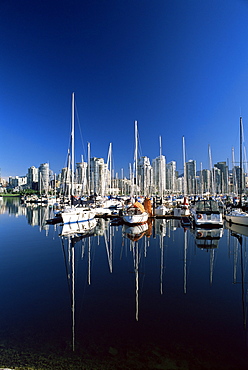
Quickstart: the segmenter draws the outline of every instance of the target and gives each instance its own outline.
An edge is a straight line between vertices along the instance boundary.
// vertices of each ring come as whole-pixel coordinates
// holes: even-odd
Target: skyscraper
[[[37,189],[38,179],[38,168],[34,167],[36,166],[30,166],[32,167],[28,168],[27,180],[27,184],[30,189]]]
[[[174,161],[170,161],[166,166],[166,187],[168,191],[172,193],[176,191],[176,162]]]
[[[45,192],[46,194],[49,190],[49,165],[48,163],[44,163],[40,165],[38,171],[38,188],[40,192]]]
[[[159,195],[162,196],[163,196],[166,190],[166,160],[165,156],[161,155],[153,160],[152,164],[153,170],[153,178],[154,192]]]
[[[186,172],[187,190],[188,194],[196,194],[196,161],[194,160],[188,160],[190,161],[186,162]]]

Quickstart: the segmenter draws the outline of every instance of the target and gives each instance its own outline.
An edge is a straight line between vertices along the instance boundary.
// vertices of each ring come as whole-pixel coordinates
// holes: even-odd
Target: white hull
[[[95,218],[95,212],[91,210],[83,209],[85,208],[79,208],[74,207],[70,208],[67,208],[60,213],[62,220],[63,223],[66,224],[81,222],[86,222]]]
[[[123,220],[125,223],[132,224],[140,224],[146,222],[147,222],[148,218],[148,213],[144,212],[141,214],[137,214],[123,215]]]
[[[94,217],[94,219],[76,223],[70,223],[64,224],[62,229],[61,236],[67,236],[76,234],[85,235],[86,235],[92,231],[95,227],[97,223],[96,219]]]
[[[233,210],[235,211],[232,211],[228,214],[225,215],[226,221],[230,223],[239,224],[239,225],[248,226],[248,213],[237,210]]]
[[[195,203],[191,210],[191,214],[193,218],[195,226],[200,227],[222,227],[223,225],[223,219],[222,214],[219,209],[219,203],[213,200],[202,200]]]
[[[248,227],[246,225],[242,225],[231,223],[226,223],[226,227],[234,233],[239,234],[246,236],[248,236]]]
[[[209,215],[205,214],[201,214],[201,218],[197,218],[199,217],[199,215],[193,212],[190,213],[193,215],[195,225],[198,227],[222,227],[223,225],[223,223],[222,214],[213,214]]]

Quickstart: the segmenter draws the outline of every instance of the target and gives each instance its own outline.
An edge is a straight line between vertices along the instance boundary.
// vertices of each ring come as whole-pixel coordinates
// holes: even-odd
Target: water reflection
[[[246,236],[248,236],[248,228],[242,225],[232,224],[226,223],[226,226],[230,232],[230,235],[235,238],[230,239],[232,249],[231,253],[233,256],[233,284],[241,287],[241,296],[243,319],[243,325],[247,346],[248,344],[247,321],[248,294],[247,285],[248,281],[246,275],[246,268],[248,259],[247,246],[247,241]]]
[[[49,226],[45,221],[53,216],[53,210],[51,206],[47,205],[30,204],[28,205],[20,204],[20,201],[18,197],[4,197],[2,202],[0,204],[0,214],[8,214],[15,217],[25,216],[29,225],[34,226],[39,226],[40,230],[44,230],[49,231]]]
[[[75,247],[77,243],[81,242],[79,247],[81,247],[81,258],[84,257],[86,245],[85,241],[89,242],[88,243],[88,283],[90,286],[91,262],[91,248],[90,237],[94,235],[94,230],[96,226],[96,220],[94,219],[89,221],[80,223],[76,223],[63,225],[62,230],[59,236],[60,236],[62,243],[62,248],[64,257],[67,280],[68,280],[68,286],[70,294],[71,302],[72,326],[72,350],[75,351]]]
[[[11,321],[15,316],[14,307],[18,307],[21,325],[20,333],[24,325],[43,339],[43,343],[50,334],[53,341],[59,347],[62,339],[51,334],[51,329],[46,322],[60,324],[59,335],[70,342],[70,349],[75,355],[91,341],[102,348],[97,352],[103,354],[103,348],[108,345],[130,349],[135,341],[140,348],[148,348],[151,342],[161,348],[185,348],[185,352],[197,355],[205,348],[207,362],[209,353],[221,355],[226,364],[234,356],[232,366],[237,359],[247,360],[243,334],[247,332],[247,231],[226,225],[223,229],[205,230],[182,227],[179,220],[171,219],[157,219],[153,222],[135,227],[111,224],[110,220],[102,218],[96,219],[91,224],[51,225],[44,224],[44,220],[49,219],[50,207],[20,205],[17,200],[9,200],[0,205],[0,212],[17,217],[1,217],[1,225],[9,224],[5,239],[9,241],[8,232],[20,224],[20,234],[11,240],[11,245],[4,243],[1,248],[0,271],[2,281],[7,281],[1,290],[1,299],[4,304],[0,310],[2,321],[7,322],[9,337],[13,326],[13,337],[23,338],[14,334],[18,331],[18,319],[12,326]],[[39,320],[43,322],[45,335],[40,334],[36,324]],[[0,329],[0,342],[5,343],[6,332]],[[127,357],[126,353],[121,360],[126,361]],[[18,237],[22,241],[17,245]],[[38,247],[34,248],[33,240]],[[69,295],[65,293],[68,287]]]
[[[195,242],[198,248],[203,249],[214,249],[218,247],[219,241],[220,239],[223,235],[223,228],[205,229],[203,229],[197,228],[193,230],[193,232],[195,236]]]

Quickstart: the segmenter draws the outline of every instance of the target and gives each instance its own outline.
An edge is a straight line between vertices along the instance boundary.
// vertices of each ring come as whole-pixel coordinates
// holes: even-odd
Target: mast
[[[243,139],[243,134],[242,117],[240,117],[240,175],[239,188],[240,204],[240,209],[242,206],[242,184],[243,176],[242,159],[242,155]]]
[[[135,119],[135,150],[134,159],[135,163],[134,168],[135,184],[136,194],[134,195],[138,196],[138,170],[137,172],[138,164],[138,132],[137,123],[138,123]]]
[[[212,158],[210,145],[208,145],[209,159],[209,163],[211,178],[211,185],[212,195],[216,196],[215,195],[215,189],[214,178],[214,174],[212,166]]]
[[[71,156],[71,194],[73,197],[74,193],[74,165],[75,167],[74,160],[74,91],[72,94],[72,122],[71,139],[71,145],[72,149]]]
[[[90,186],[91,188],[90,179],[90,144],[88,141],[88,153],[87,155],[88,159],[87,157],[88,161],[88,195],[90,195]]]
[[[161,197],[161,201],[163,198],[163,184],[162,167],[162,139],[160,135],[159,137],[159,147],[160,149],[159,154],[160,158],[159,163],[159,193]]]
[[[184,174],[184,196],[187,196],[187,181],[186,166],[186,157],[185,142],[184,135],[183,137],[183,158]]]
[[[237,180],[236,175],[235,160],[234,153],[234,149],[232,146],[232,165],[233,181],[233,193],[236,194],[237,194]]]
[[[108,184],[109,186],[108,190],[108,194],[111,194],[112,190],[112,143],[110,143],[109,146],[107,162],[107,165],[105,179],[105,184]],[[108,168],[109,170],[110,178],[108,182]],[[104,195],[106,195],[105,192]],[[106,188],[106,185],[105,186]]]

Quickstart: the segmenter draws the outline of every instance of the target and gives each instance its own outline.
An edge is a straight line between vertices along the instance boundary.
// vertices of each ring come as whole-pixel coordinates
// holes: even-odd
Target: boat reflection
[[[149,228],[148,226],[148,222],[146,222],[146,223],[133,226],[129,226],[125,224],[123,224],[123,235],[127,237],[131,240],[133,241],[137,241],[143,237],[147,232]]]
[[[208,229],[198,228],[194,228],[193,232],[195,236],[195,242],[198,248],[205,249],[214,249],[218,247],[219,241],[220,239],[223,235],[223,228]]]
[[[63,224],[62,230],[61,232],[61,236],[72,236],[74,239],[76,235],[82,236],[89,236],[89,234],[92,235],[94,234],[94,230],[97,224],[96,218],[91,220],[87,220],[87,221],[73,223],[67,224]]]
[[[146,222],[146,223],[133,226],[123,225],[123,235],[125,238],[130,240],[129,249],[132,254],[133,263],[135,278],[135,318],[137,322],[139,319],[139,278],[142,273],[144,279],[144,272],[138,271],[140,270],[140,266],[144,260],[147,254],[147,246],[149,238],[152,233],[152,222]],[[143,238],[145,236],[148,238]]]
[[[225,227],[231,231],[231,232],[235,234],[239,234],[244,236],[248,236],[248,227],[243,225],[235,224],[234,223],[230,224],[231,223],[227,222],[225,223]]]
[[[70,295],[71,304],[72,322],[72,351],[75,351],[75,247],[77,243],[82,242],[81,247],[82,247],[81,256],[83,258],[85,253],[86,241],[88,242],[88,283],[90,286],[91,280],[91,238],[94,234],[94,231],[97,223],[96,219],[85,222],[69,224],[63,224],[61,232],[59,235],[61,239],[62,243],[62,248],[64,257],[66,273]]]
[[[202,229],[196,228],[195,230],[194,228],[195,240],[195,245],[202,250],[210,251],[210,284],[211,286],[213,282],[214,262],[215,256],[215,252],[216,248],[218,248],[219,241],[223,235],[223,228],[206,229]]]

